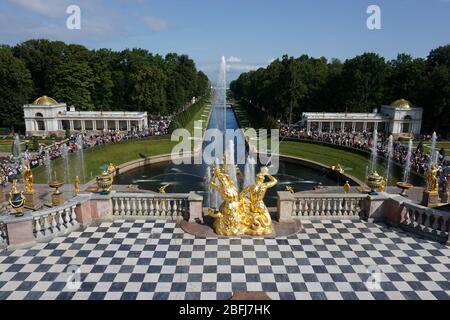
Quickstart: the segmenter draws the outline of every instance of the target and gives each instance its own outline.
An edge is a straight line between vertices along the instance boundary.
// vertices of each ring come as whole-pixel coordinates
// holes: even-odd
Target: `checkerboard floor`
[[[305,222],[303,232],[297,235],[278,239],[210,239],[196,238],[183,232],[175,223],[163,221],[119,221],[103,223],[53,240],[49,243],[35,245],[32,249],[0,252],[0,299],[225,299],[229,299],[234,291],[265,291],[273,299],[450,299],[450,247],[414,237],[384,225],[361,222],[344,221],[340,222]]]

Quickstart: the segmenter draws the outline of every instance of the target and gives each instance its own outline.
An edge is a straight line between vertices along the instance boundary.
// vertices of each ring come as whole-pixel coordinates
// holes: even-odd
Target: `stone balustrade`
[[[328,193],[297,193],[293,194],[288,192],[279,192],[278,210],[281,219],[290,219],[294,218],[307,219],[322,219],[326,220],[339,219],[359,219],[363,217],[364,209],[363,201],[368,197],[362,194],[350,194]]]
[[[107,221],[118,218],[131,219],[140,219],[197,220],[202,218],[202,207],[203,197],[198,195],[194,192],[183,194],[130,193],[118,193],[114,191],[107,195],[95,194],[80,194],[63,205],[38,211],[27,212],[22,216],[9,215],[0,217],[0,248],[7,248],[12,249],[31,246],[37,242],[47,242],[55,237],[65,235],[81,227],[85,227],[96,221]]]
[[[404,202],[403,205],[405,209],[402,214],[399,226],[406,231],[408,231],[436,241],[445,243],[446,242],[450,244],[450,212],[429,208],[410,202]]]
[[[180,220],[189,217],[189,194],[161,194],[117,193],[112,196],[113,206],[113,217],[135,217],[144,218],[148,217],[153,218],[159,218],[173,220]]]
[[[78,201],[71,201],[61,206],[36,212],[32,214],[33,230],[33,234],[37,241],[44,241],[52,238],[56,236],[61,236],[69,233],[77,229],[80,225],[76,217],[75,210],[78,204]]]

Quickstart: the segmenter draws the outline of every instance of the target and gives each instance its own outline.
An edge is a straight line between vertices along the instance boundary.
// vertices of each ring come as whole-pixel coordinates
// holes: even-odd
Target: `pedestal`
[[[64,197],[63,193],[59,192],[60,193],[53,193],[52,196],[52,206],[54,207],[59,206],[63,204],[64,204]]]
[[[440,200],[438,192],[434,191],[425,191],[424,190],[423,195],[422,205],[429,207],[433,207],[438,205],[440,204]]]
[[[43,207],[43,203],[36,192],[32,192],[30,193],[26,192],[24,193],[25,201],[24,206],[27,208],[34,210],[38,210]]]

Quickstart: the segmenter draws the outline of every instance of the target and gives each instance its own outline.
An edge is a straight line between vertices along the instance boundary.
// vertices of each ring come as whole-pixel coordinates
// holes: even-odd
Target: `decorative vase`
[[[383,177],[379,175],[375,170],[372,174],[367,177],[367,184],[369,188],[370,188],[372,193],[381,192],[384,190],[385,185],[385,181]]]
[[[106,195],[110,193],[112,189],[113,179],[113,173],[110,172],[106,170],[104,170],[101,175],[97,176],[96,180],[98,188],[98,192],[101,194]]]
[[[23,214],[23,207],[25,202],[25,198],[23,195],[23,193],[18,190],[17,185],[17,180],[13,180],[13,184],[10,192],[9,203],[11,206],[15,211],[15,216],[19,217],[24,215]]]

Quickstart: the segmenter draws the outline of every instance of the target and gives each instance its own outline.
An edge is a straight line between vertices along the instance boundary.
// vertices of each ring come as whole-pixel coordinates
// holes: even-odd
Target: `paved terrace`
[[[153,222],[133,219],[99,223],[62,237],[56,237],[48,243],[35,244],[31,249],[0,252],[0,299],[229,299],[235,291],[265,291],[273,299],[450,299],[450,247],[416,237],[385,225],[351,220],[335,222],[324,220],[319,222],[303,221],[303,231],[297,235],[276,239],[253,239],[197,238],[182,231],[174,221],[158,220]],[[380,269],[380,289],[370,290],[367,285],[373,265]],[[80,285],[77,290],[76,279],[68,284],[67,280],[74,270],[73,266],[80,266]]]

